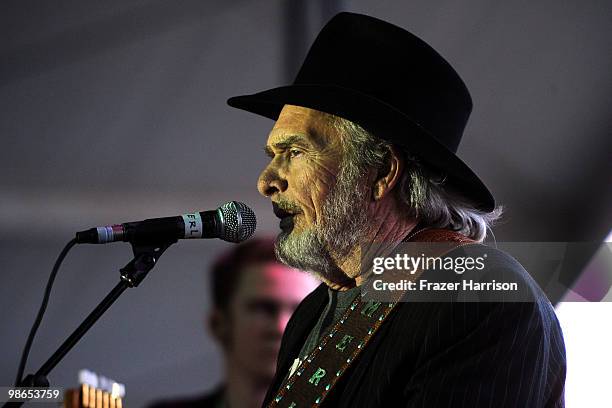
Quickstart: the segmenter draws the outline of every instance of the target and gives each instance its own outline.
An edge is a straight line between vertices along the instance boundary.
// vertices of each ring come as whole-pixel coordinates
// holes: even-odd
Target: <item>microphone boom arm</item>
[[[35,374],[30,374],[25,377],[20,385],[22,387],[49,387],[47,376],[51,371],[65,356],[106,311],[119,297],[128,287],[137,287],[156,264],[159,258],[167,248],[168,248],[177,241],[174,241],[162,243],[155,245],[132,244],[134,257],[124,268],[120,269],[121,280],[100,303],[59,347],[51,357],[37,370]],[[20,407],[25,402],[8,402],[2,407]]]

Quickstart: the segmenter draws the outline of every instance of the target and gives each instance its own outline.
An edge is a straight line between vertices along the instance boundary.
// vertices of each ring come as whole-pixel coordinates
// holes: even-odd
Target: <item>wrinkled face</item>
[[[272,200],[275,214],[280,218],[281,233],[276,242],[277,255],[282,262],[297,268],[311,271],[328,281],[340,283],[347,279],[334,261],[347,255],[356,245],[361,236],[359,229],[366,225],[366,197],[359,171],[347,171],[342,136],[332,124],[331,115],[307,108],[285,104],[275,125],[269,135],[265,149],[270,158],[270,162],[260,175],[258,185],[259,192]]]
[[[242,271],[240,281],[230,303],[227,317],[229,329],[226,351],[226,357],[241,370],[263,381],[270,381],[274,374],[282,335],[289,319],[296,307],[306,295],[316,288],[318,282],[307,274],[277,263],[254,264]]]
[[[315,110],[290,105],[286,105],[269,135],[265,149],[271,160],[260,176],[257,187],[262,194],[271,198],[281,209],[275,213],[281,216],[281,230],[299,233],[321,224],[323,203],[330,192],[335,186],[342,154],[341,140],[329,124],[326,114]]]

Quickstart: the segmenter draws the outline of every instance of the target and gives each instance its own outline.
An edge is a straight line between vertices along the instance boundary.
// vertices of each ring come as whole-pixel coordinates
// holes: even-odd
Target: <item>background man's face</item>
[[[301,300],[317,286],[318,282],[306,273],[275,263],[253,265],[242,272],[236,291],[230,303],[227,317],[229,330],[228,337],[229,347],[225,347],[226,357],[243,370],[266,381],[270,381],[274,373],[282,335],[290,317]]]

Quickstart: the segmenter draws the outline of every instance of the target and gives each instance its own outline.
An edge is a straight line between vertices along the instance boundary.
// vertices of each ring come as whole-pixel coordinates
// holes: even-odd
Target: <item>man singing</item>
[[[277,257],[289,266],[312,272],[324,283],[301,303],[285,330],[274,380],[266,397],[265,405],[276,407],[562,407],[565,375],[565,354],[561,331],[550,302],[519,263],[503,252],[489,249],[488,267],[511,276],[527,291],[528,302],[411,302],[407,292],[403,302],[361,301],[360,293],[372,273],[362,261],[364,253],[376,252],[378,243],[398,245],[404,242],[446,242],[457,248],[480,247],[489,225],[501,215],[490,192],[468,166],[455,155],[473,104],[467,88],[453,68],[430,46],[403,29],[372,17],[350,13],[339,13],[321,30],[292,85],[229,99],[228,104],[276,120],[264,149],[271,160],[259,177],[258,190],[271,200],[282,231],[276,240]]]

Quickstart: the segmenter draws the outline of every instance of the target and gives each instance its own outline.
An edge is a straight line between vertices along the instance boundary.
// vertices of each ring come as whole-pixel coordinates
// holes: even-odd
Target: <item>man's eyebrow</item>
[[[293,134],[295,135],[290,135],[286,137],[282,140],[272,144],[273,147],[278,150],[284,150],[288,148],[292,145],[298,143],[309,144],[308,139],[303,136],[298,134]],[[274,157],[274,152],[270,146],[266,145],[264,148],[266,155],[270,157]]]
[[[272,158],[274,157],[274,153],[272,149],[267,145],[265,145],[263,149],[265,153],[268,157]]]

